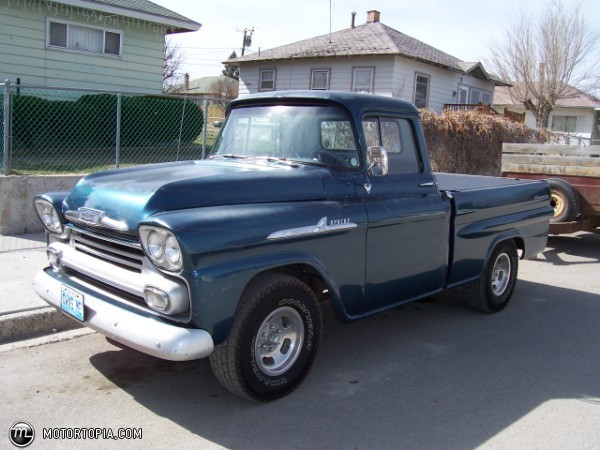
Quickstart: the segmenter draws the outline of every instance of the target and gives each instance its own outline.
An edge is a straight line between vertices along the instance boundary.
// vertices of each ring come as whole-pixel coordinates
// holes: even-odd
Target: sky
[[[156,3],[202,24],[199,31],[177,35],[172,39],[181,46],[184,62],[182,66],[183,72],[189,73],[191,80],[202,77],[220,75],[223,68],[222,62],[234,51],[240,56],[244,29],[254,29],[251,46],[246,49],[246,54],[287,44],[348,28],[351,22],[351,12],[356,11],[356,25],[366,23],[367,10],[380,10],[382,23],[460,59],[468,62],[477,61],[484,62],[494,40],[502,41],[506,27],[516,21],[520,11],[540,15],[550,0],[419,0],[368,0],[212,0],[208,1],[176,0],[151,0]],[[583,0],[582,3],[591,29],[600,34],[600,0]],[[596,50],[597,60],[600,60],[600,44]],[[573,4],[576,0],[564,0]]]

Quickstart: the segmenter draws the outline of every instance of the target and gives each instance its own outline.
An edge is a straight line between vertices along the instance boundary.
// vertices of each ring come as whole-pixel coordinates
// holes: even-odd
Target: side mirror
[[[368,173],[373,176],[383,176],[387,175],[388,171],[388,157],[387,152],[384,147],[378,146],[375,146],[367,148]]]

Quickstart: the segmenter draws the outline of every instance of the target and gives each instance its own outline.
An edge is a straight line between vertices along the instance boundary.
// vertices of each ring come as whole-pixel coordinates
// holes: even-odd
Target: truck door
[[[365,175],[363,186],[357,186],[358,195],[364,199],[368,217],[366,256],[365,300],[351,314],[358,315],[378,310],[438,291],[443,287],[447,268],[449,240],[450,206],[441,196],[431,172],[425,168],[427,160],[421,157],[412,120],[400,117],[382,116],[369,116],[362,120],[367,146],[382,146],[387,150],[389,173],[384,176]]]

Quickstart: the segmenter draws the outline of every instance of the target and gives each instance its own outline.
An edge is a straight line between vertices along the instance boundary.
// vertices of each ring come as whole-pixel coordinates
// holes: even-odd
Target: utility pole
[[[250,28],[238,29],[235,31],[243,32],[243,41],[241,49],[241,56],[244,56],[245,52],[245,48],[251,46],[252,39],[252,35],[254,31],[254,27]]]

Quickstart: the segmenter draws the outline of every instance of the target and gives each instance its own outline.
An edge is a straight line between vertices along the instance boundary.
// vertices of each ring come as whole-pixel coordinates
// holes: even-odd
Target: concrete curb
[[[57,310],[51,307],[43,307],[31,310],[5,314],[0,316],[0,343],[4,344],[51,334],[61,331],[70,330],[83,327],[74,320],[69,318]]]

